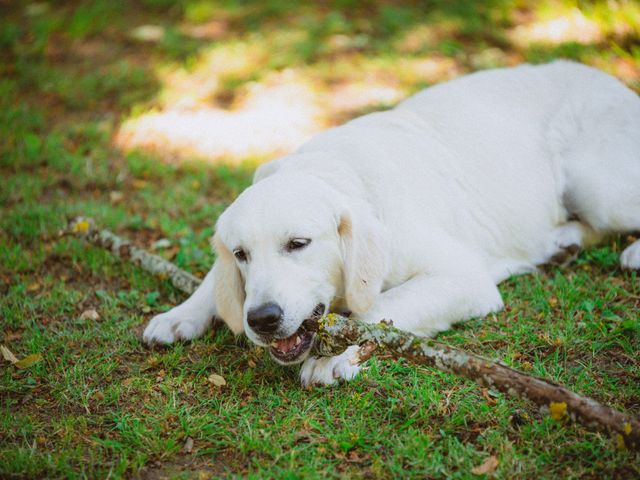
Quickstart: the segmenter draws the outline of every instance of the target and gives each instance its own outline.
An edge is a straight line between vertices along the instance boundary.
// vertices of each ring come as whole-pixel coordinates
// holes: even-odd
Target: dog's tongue
[[[294,335],[284,339],[275,340],[272,344],[279,352],[285,353],[293,349],[300,343],[300,339],[298,335],[294,333]]]

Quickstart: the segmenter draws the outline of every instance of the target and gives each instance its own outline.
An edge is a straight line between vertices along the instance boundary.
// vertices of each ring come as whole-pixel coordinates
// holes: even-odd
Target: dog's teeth
[[[272,347],[278,347],[278,342],[274,340],[271,344]]]
[[[295,346],[296,344],[296,346],[300,344],[301,342],[301,340],[299,336],[296,336]]]

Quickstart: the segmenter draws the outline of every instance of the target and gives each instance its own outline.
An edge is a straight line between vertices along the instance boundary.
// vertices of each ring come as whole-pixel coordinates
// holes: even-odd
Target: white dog
[[[219,257],[197,291],[184,303],[152,319],[144,333],[145,342],[166,344],[202,336],[214,316],[222,318],[235,334],[244,331],[254,343],[270,348],[271,355],[282,364],[305,362],[301,370],[301,382],[328,384],[355,376],[358,369],[349,362],[355,347],[334,358],[308,357],[315,337],[301,326],[305,319],[330,311],[347,311],[369,323],[391,318],[397,327],[421,335],[433,335],[459,321],[496,312],[504,306],[496,285],[510,276],[525,273],[563,253],[595,242],[607,233],[640,230],[640,98],[614,78],[584,65],[561,61],[543,66],[522,66],[477,73],[427,89],[386,112],[370,114],[320,134],[292,154],[258,168],[253,184],[220,216],[212,243]],[[622,252],[621,263],[624,268],[640,269],[640,240]]]

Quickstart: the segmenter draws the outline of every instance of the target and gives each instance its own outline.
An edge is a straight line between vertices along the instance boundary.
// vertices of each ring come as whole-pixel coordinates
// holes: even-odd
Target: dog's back
[[[446,233],[483,251],[489,262],[511,259],[522,264],[515,270],[522,270],[547,260],[549,255],[549,233],[573,216],[579,216],[603,231],[640,229],[638,197],[640,180],[640,99],[617,80],[596,69],[571,62],[558,61],[547,65],[490,70],[473,74],[425,90],[404,101],[393,110],[367,115],[319,135],[302,147],[289,163],[293,169],[306,168],[304,157],[314,158],[309,166],[316,171],[324,169],[339,171],[344,183],[345,167],[353,174],[350,181],[365,185],[367,197],[383,220],[408,234],[419,224],[442,227]],[[615,202],[599,199],[596,206],[589,199],[594,195],[615,198]],[[618,214],[611,210],[615,204],[624,206]]]

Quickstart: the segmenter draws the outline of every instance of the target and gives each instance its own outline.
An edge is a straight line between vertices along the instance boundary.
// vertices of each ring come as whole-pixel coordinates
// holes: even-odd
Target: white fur
[[[640,270],[640,240],[633,243],[622,252],[620,260],[622,267],[626,269]]]
[[[388,112],[370,114],[320,134],[291,155],[258,168],[254,182],[220,217],[214,242],[219,258],[200,289],[187,302],[153,319],[145,332],[145,341],[168,343],[201,335],[213,315],[220,315],[236,333],[243,328],[251,340],[264,346],[268,343],[247,326],[246,312],[266,302],[275,302],[283,308],[282,336],[293,334],[319,303],[352,310],[355,316],[371,322],[392,318],[397,327],[422,335],[431,335],[465,319],[497,311],[503,307],[497,284],[509,276],[529,272],[563,252],[594,243],[606,233],[640,230],[640,99],[614,78],[587,66],[562,61],[543,66],[524,66],[478,73],[422,91]],[[302,369],[302,383],[333,383],[337,377],[351,378],[358,369],[346,368],[344,356],[329,359],[308,358]],[[640,242],[635,242],[622,253],[621,264],[627,268],[640,268]],[[282,247],[290,238],[311,238],[308,248],[287,253]],[[231,253],[240,246],[248,253],[249,262],[238,262]]]
[[[214,291],[214,268],[208,273],[200,286],[185,302],[165,313],[155,316],[146,328],[143,334],[143,340],[149,344],[153,343],[170,344],[179,340],[190,340],[203,334],[210,324],[212,319],[217,315],[216,303],[211,301]],[[234,330],[233,325],[229,324],[234,333],[240,333],[242,329]]]
[[[360,370],[360,366],[356,363],[355,358],[356,353],[360,348],[356,345],[347,348],[342,354],[331,357],[309,357],[304,363],[300,372],[301,384],[306,387],[316,384],[331,385],[335,383],[339,380],[349,380],[355,377]]]

